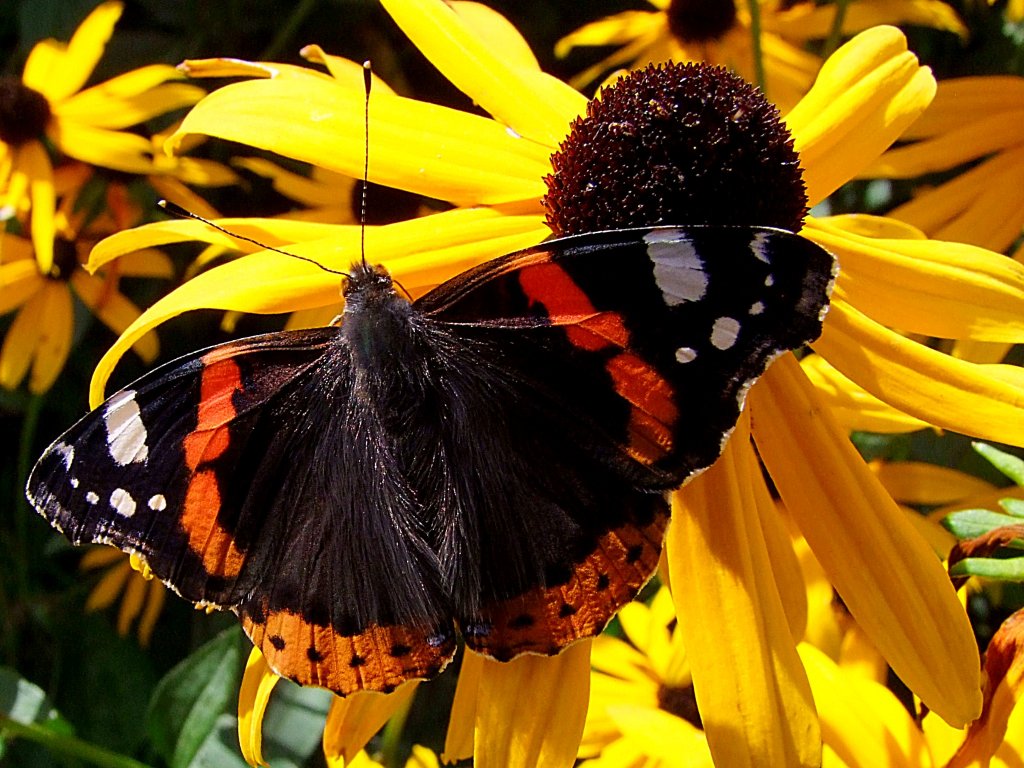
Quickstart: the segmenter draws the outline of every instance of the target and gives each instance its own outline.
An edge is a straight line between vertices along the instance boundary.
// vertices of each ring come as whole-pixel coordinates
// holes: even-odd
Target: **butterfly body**
[[[190,601],[232,609],[275,669],[298,682],[321,685],[343,694],[364,689],[389,691],[408,678],[434,676],[453,655],[458,631],[471,649],[504,661],[524,652],[552,653],[599,631],[655,570],[669,513],[665,493],[713,463],[738,417],[746,390],[774,357],[817,337],[835,272],[832,256],[793,234],[762,228],[668,227],[599,233],[545,243],[468,270],[410,304],[382,268],[356,265],[342,290],[347,303],[338,325],[231,341],[171,362],[117,393],[47,449],[28,481],[28,496],[37,509],[74,542],[103,541],[140,555],[157,575]]]

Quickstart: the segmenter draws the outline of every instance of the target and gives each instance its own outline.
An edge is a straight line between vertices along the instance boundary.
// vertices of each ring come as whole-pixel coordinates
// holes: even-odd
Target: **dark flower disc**
[[[552,158],[553,173],[546,178],[548,190],[542,201],[547,213],[547,222],[557,236],[602,230],[655,225],[720,224],[773,226],[797,232],[806,213],[807,200],[797,153],[778,111],[758,89],[723,68],[699,64],[668,64],[631,72],[607,88],[588,104],[587,113],[574,121],[569,135]]]
[[[18,146],[28,141],[42,136],[51,117],[49,102],[42,94],[26,86],[15,76],[0,77],[0,139],[11,146]]]

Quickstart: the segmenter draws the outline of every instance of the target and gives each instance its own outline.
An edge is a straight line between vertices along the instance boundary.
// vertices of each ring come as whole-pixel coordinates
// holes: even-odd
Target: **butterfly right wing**
[[[387,690],[412,677],[429,677],[441,669],[455,651],[454,633],[447,601],[438,589],[434,556],[418,534],[413,502],[398,473],[381,471],[391,460],[389,443],[374,425],[375,410],[356,406],[360,394],[346,346],[339,344],[337,327],[265,335],[228,343],[179,359],[146,375],[81,420],[46,451],[29,478],[27,493],[35,507],[74,542],[103,542],[140,555],[154,573],[192,603],[233,609],[274,670],[301,683],[321,685],[342,694],[364,689]]]

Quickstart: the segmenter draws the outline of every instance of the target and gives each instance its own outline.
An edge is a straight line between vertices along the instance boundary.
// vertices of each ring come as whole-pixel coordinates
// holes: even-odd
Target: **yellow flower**
[[[27,375],[29,391],[36,395],[48,390],[64,367],[75,335],[73,301],[74,295],[106,326],[116,334],[122,334],[139,316],[142,311],[119,291],[118,282],[121,276],[171,278],[174,270],[166,256],[150,249],[140,251],[93,275],[81,267],[96,238],[76,237],[62,211],[56,218],[60,232],[55,241],[53,265],[47,273],[42,273],[31,242],[13,234],[0,233],[0,315],[17,310],[0,349],[0,386],[10,389],[17,387]],[[131,347],[149,364],[158,356],[158,345],[155,334],[147,334],[136,340]]]
[[[181,107],[192,105],[202,97],[204,91],[191,84],[165,82],[183,77],[175,68],[165,65],[150,65],[82,90],[100,59],[123,8],[120,2],[103,2],[84,20],[67,44],[50,39],[37,43],[30,52],[21,79],[7,77],[0,79],[0,219],[31,214],[31,235],[41,275],[49,273],[53,263],[55,194],[52,162],[43,141],[49,142],[64,155],[92,165],[130,173],[159,173],[148,139],[124,129]]]
[[[822,40],[833,34],[852,34],[876,25],[909,23],[931,26],[966,36],[966,29],[949,6],[937,0],[910,2],[903,0],[855,0],[846,4],[784,3],[773,0],[758,0],[758,38],[748,3],[694,0],[649,0],[654,11],[631,10],[587,24],[559,41],[555,54],[563,58],[574,48],[586,46],[620,46],[618,50],[574,78],[573,85],[586,85],[615,67],[637,68],[649,62],[699,61],[726,66],[753,83],[762,83],[768,96],[783,109],[793,106],[809,90],[823,59],[807,51],[808,40]],[[833,31],[837,14],[841,14],[841,29]]]
[[[793,355],[779,359],[749,394],[754,428],[741,422],[718,465],[678,492],[666,556],[708,742],[717,762],[816,765],[821,744],[807,676],[794,647],[806,621],[805,599],[791,543],[768,497],[759,461],[763,461],[791,516],[860,626],[900,677],[939,715],[959,727],[977,716],[981,705],[977,652],[971,629],[938,559],[853,448],[831,411],[832,392],[815,388]],[[493,119],[375,91],[370,104],[371,180],[456,204],[456,210],[366,230],[367,251],[415,296],[464,268],[549,236],[541,201],[554,152],[586,105],[584,97],[542,72],[510,24],[480,6],[427,0],[384,0],[386,9],[432,62]],[[842,268],[823,337],[812,346],[838,376],[887,407],[872,415],[895,423],[891,412],[903,413],[908,427],[922,423],[1024,445],[1024,389],[1018,369],[966,364],[889,329],[940,337],[1018,342],[1024,335],[1024,268],[978,247],[928,240],[910,226],[872,217],[809,218],[803,233],[838,255]],[[784,117],[801,156],[810,204],[817,204],[880,155],[923,111],[934,94],[934,80],[910,52],[900,31],[882,26],[858,35],[826,62],[813,89]],[[357,177],[363,168],[363,94],[357,66],[333,64],[330,77],[298,68],[250,64],[273,77],[234,84],[213,92],[185,118],[178,139],[196,132],[231,139]],[[519,659],[505,666],[466,654],[449,733],[448,757],[486,753],[498,763],[515,744],[530,743],[538,750],[518,758],[575,754],[581,703],[563,695],[556,710],[519,697],[525,686],[557,679],[568,692],[585,688],[584,649],[549,659]],[[199,276],[147,310],[97,366],[91,397],[98,404],[110,369],[134,338],[170,317],[197,307],[276,313],[337,302],[337,283],[300,261],[265,251],[251,254]],[[358,259],[360,233],[354,226],[328,231],[263,220],[246,231],[337,269]],[[168,222],[118,234],[93,251],[92,267],[144,245],[176,239],[228,240],[189,222]],[[863,398],[839,388],[836,403],[848,410]]]

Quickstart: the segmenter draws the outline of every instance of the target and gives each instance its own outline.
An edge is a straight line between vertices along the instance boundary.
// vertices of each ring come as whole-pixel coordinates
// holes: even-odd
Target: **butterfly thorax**
[[[342,335],[351,349],[356,366],[360,368],[375,368],[407,353],[410,342],[410,320],[414,313],[410,304],[396,293],[391,276],[383,266],[362,262],[354,265],[343,283],[342,294],[346,302],[342,317]]]

